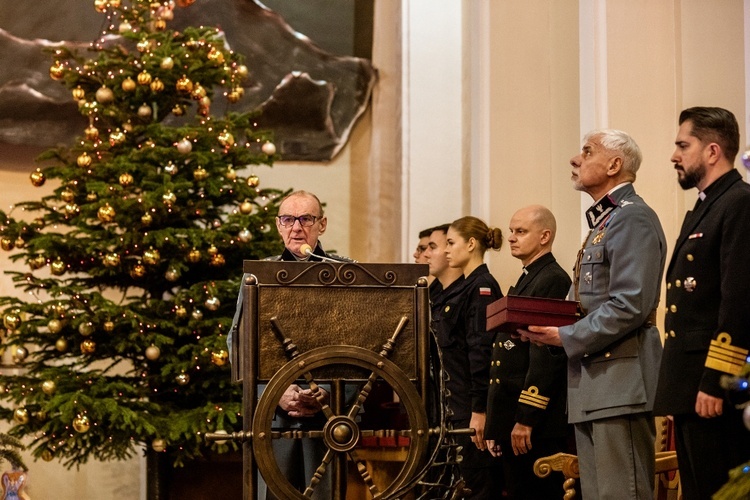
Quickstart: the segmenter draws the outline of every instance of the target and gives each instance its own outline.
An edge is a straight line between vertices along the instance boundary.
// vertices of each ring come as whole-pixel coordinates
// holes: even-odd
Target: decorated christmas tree
[[[35,186],[52,186],[50,193],[0,212],[0,244],[20,270],[5,272],[24,298],[0,297],[0,314],[4,327],[3,347],[12,354],[13,365],[0,375],[0,417],[13,423],[9,435],[22,437],[35,456],[73,466],[89,460],[127,459],[143,447],[168,454],[175,465],[212,450],[221,453],[237,446],[233,442],[206,444],[203,433],[241,430],[241,389],[230,382],[226,335],[236,304],[243,260],[261,258],[282,251],[273,223],[282,191],[260,188],[252,165],[271,164],[276,152],[270,136],[255,127],[252,114],[230,112],[252,79],[240,56],[232,51],[219,30],[209,27],[187,28],[180,32],[167,29],[175,8],[187,8],[195,1],[95,0],[92,5],[104,16],[102,34],[83,54],[61,45],[52,49],[50,76],[68,87],[88,125],[73,145],[44,153],[30,179]]]

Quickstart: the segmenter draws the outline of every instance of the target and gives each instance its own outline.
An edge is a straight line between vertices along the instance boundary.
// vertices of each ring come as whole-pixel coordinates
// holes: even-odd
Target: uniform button
[[[491,386],[494,382],[492,378],[489,379],[489,383]]]
[[[605,353],[604,357],[607,358],[611,357],[611,353],[610,352],[606,352],[608,353]]]
[[[500,383],[500,379],[498,378],[496,378],[495,381],[495,383],[499,384]]]
[[[694,260],[694,256],[691,254],[687,254],[686,259],[687,257],[687,260],[692,262]]]
[[[668,283],[667,284],[667,288],[668,290],[671,289],[672,284],[670,283],[672,282]]]
[[[676,335],[674,331],[672,330],[670,330],[669,335],[674,338]]]
[[[677,309],[676,304],[675,306],[674,304],[670,306],[669,309],[672,313],[676,313]]]
[[[597,258],[601,258],[602,257],[602,253],[601,252],[597,252],[596,255]]]
[[[587,254],[587,261],[590,261],[591,257],[590,253],[588,256]]]
[[[681,284],[682,284],[680,280],[678,279],[676,280],[675,281],[675,286],[679,288],[680,286],[681,288]]]

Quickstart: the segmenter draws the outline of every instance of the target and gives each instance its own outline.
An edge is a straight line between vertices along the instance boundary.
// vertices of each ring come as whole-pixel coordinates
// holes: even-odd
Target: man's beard
[[[685,190],[687,190],[697,186],[699,182],[701,182],[705,176],[705,166],[701,164],[691,171],[686,171],[681,165],[677,165],[682,168],[683,175],[681,177],[678,170],[678,182],[681,187]]]

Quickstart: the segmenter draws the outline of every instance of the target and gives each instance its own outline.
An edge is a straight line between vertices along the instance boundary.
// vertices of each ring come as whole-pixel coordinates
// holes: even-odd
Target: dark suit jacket
[[[562,437],[568,434],[566,407],[566,375],[567,357],[562,349],[543,347],[519,340],[504,332],[495,334],[490,371],[490,381],[485,438],[497,440],[509,440],[511,432],[516,422],[533,427],[532,438]],[[552,254],[547,253],[526,267],[528,272],[516,287],[510,287],[509,295],[531,296],[564,299],[570,289],[571,279],[559,265]]]
[[[660,415],[694,413],[696,396],[699,390],[719,398],[726,393],[720,386],[720,377],[725,374],[736,375],[744,365],[750,348],[750,252],[750,185],[746,184],[737,170],[732,170],[718,179],[705,190],[706,198],[695,211],[687,213],[667,271],[667,297],[665,324],[665,342],[656,400],[655,412]]]

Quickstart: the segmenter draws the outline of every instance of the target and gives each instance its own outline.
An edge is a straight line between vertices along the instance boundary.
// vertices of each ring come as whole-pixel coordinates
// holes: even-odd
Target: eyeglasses
[[[318,217],[307,214],[297,217],[290,215],[286,215],[276,216],[280,224],[285,227],[293,227],[298,220],[302,227],[310,227],[315,224],[316,220],[320,218]]]

